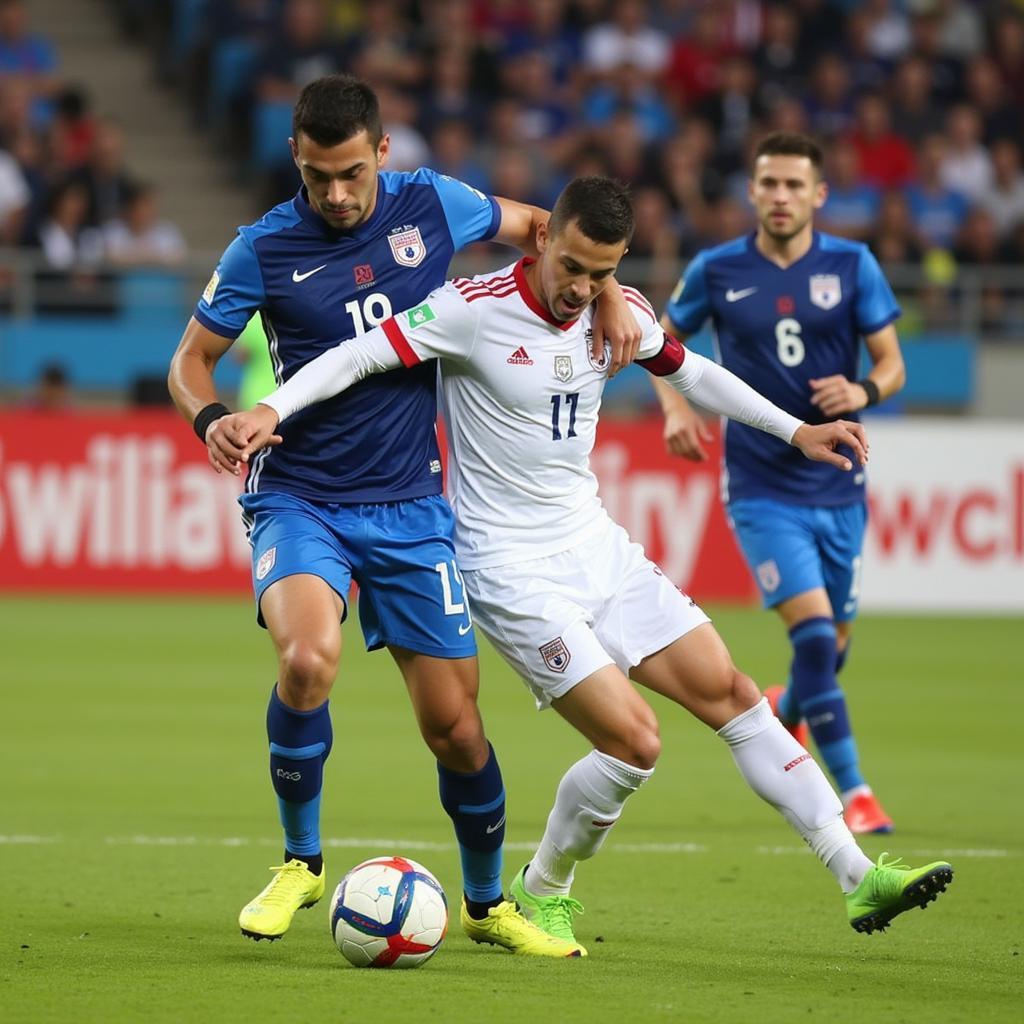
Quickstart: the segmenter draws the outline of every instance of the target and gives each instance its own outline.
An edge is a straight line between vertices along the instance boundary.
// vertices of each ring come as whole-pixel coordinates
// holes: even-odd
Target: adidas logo
[[[521,346],[511,354],[508,358],[506,363],[516,365],[533,365],[533,361],[529,356],[524,346]]]

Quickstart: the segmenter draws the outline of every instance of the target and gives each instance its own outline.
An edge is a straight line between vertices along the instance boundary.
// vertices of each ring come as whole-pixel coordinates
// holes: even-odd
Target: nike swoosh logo
[[[465,636],[472,628],[472,622],[468,622],[465,626],[460,625],[458,628],[458,632],[460,636]]]
[[[757,286],[740,290],[729,289],[726,293],[725,297],[727,302],[732,303],[740,300],[756,292],[758,290]]]
[[[498,830],[505,822],[505,815],[503,815],[501,819],[496,823],[492,826],[486,826],[486,834],[491,834]]]
[[[326,268],[327,265],[323,265],[301,274],[297,269],[293,271],[292,278],[293,282],[299,283]]]

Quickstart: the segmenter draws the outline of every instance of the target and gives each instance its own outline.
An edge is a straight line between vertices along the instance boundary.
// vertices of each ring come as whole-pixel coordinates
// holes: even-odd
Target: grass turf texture
[[[886,935],[855,935],[831,878],[775,814],[746,791],[722,743],[678,709],[656,698],[665,748],[654,780],[632,802],[598,858],[579,869],[575,893],[589,908],[576,929],[592,954],[585,962],[535,962],[471,944],[457,928],[458,860],[447,819],[437,803],[435,765],[417,735],[399,677],[386,653],[365,655],[357,629],[347,625],[343,667],[333,696],[334,751],[328,763],[323,818],[327,843],[365,840],[364,846],[327,845],[328,895],[313,911],[300,912],[283,942],[255,945],[238,934],[236,912],[264,883],[280,855],[276,811],[265,769],[264,704],[273,678],[272,650],[245,602],[64,600],[0,599],[3,643],[0,989],[4,1021],[524,1021],[739,1021],[978,1022],[1016,1020],[1021,1003],[1024,828],[1019,811],[1023,663],[1019,620],[862,618],[845,679],[868,775],[897,823],[897,835],[864,840],[869,856],[890,848],[915,864],[948,855],[957,871],[954,885],[926,912],[906,913]],[[381,852],[407,854],[427,864],[445,884],[456,923],[436,957],[420,971],[380,972],[350,969],[334,948],[326,923],[328,896],[345,869]],[[482,704],[510,796],[506,885],[539,837],[559,775],[586,747],[553,713],[537,714],[522,685],[489,649],[483,652]],[[787,659],[782,630],[767,613],[717,609],[715,619],[738,663],[765,685],[783,678]]]

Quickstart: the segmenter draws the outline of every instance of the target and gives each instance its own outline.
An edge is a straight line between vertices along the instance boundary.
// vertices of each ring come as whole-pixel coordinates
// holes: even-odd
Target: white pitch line
[[[279,847],[281,840],[268,838],[130,835],[105,837],[104,843],[109,846],[206,847]],[[455,843],[395,838],[373,838],[347,837],[324,839],[323,847],[335,849],[406,850],[449,852],[456,850]],[[995,848],[914,848],[901,851],[904,856],[937,858],[986,859],[1014,858],[1020,855],[1020,851]],[[611,852],[648,855],[703,854],[713,852],[713,848],[703,844],[681,843],[612,843],[604,848]],[[59,836],[19,835],[0,835],[0,845],[37,845],[60,844],[66,841]],[[754,848],[755,853],[772,856],[808,856],[811,852],[806,846],[786,845],[771,846],[759,845]],[[530,852],[536,848],[536,842],[510,842],[504,844],[506,850]]]

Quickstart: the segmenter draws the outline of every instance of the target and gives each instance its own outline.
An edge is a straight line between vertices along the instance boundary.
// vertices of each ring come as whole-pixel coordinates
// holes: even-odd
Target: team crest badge
[[[261,555],[258,561],[256,569],[256,577],[257,581],[263,581],[273,568],[276,562],[276,546],[270,548]]]
[[[757,578],[763,590],[768,593],[771,593],[778,589],[781,581],[780,573],[777,564],[774,560],[768,560],[759,564],[756,569]]]
[[[539,650],[547,666],[555,672],[564,672],[571,660],[571,655],[561,637],[540,646]]]
[[[410,267],[416,267],[424,260],[427,251],[418,226],[405,225],[392,230],[388,237],[388,241],[394,258],[399,265]]]
[[[599,358],[595,359],[592,350],[593,332],[591,328],[587,328],[585,335],[585,342],[588,361],[593,369],[598,372],[604,372],[608,368],[610,361],[610,344],[606,342]]]
[[[566,355],[556,355],[554,358],[554,372],[557,379],[562,382],[566,382],[573,376],[573,370],[570,356]]]
[[[810,288],[810,301],[815,305],[825,310],[829,310],[838,305],[842,298],[840,278],[834,274],[824,274],[820,275],[812,275],[809,280]]]

